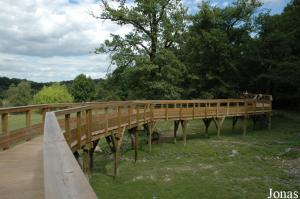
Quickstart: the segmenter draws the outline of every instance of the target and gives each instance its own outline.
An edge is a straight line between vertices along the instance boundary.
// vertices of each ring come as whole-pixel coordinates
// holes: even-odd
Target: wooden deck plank
[[[25,199],[35,199],[44,198],[44,191],[43,168],[43,148],[42,135],[29,141],[18,145],[8,150],[2,151],[0,153],[0,199],[18,199],[20,198]]]

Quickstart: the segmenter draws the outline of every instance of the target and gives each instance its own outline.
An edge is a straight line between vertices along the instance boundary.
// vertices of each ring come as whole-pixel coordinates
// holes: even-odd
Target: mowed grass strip
[[[90,181],[98,197],[103,199],[124,198],[173,198],[267,198],[270,187],[274,190],[287,190],[300,191],[299,167],[300,163],[300,156],[299,152],[300,146],[300,117],[296,113],[291,114],[284,112],[276,112],[272,122],[272,130],[268,131],[264,120],[259,120],[256,131],[252,129],[252,121],[248,121],[248,132],[246,137],[242,137],[242,121],[238,122],[236,127],[232,132],[231,119],[226,119],[221,138],[216,137],[216,128],[212,122],[209,130],[210,138],[203,137],[204,127],[203,122],[199,120],[191,121],[188,126],[188,140],[185,148],[180,140],[175,144],[167,142],[152,145],[152,152],[148,154],[148,148],[145,144],[140,147],[138,162],[134,164],[134,151],[128,150],[122,154],[120,169],[120,175],[117,179],[113,179],[113,156],[102,153],[96,153],[93,174]],[[158,126],[159,131],[165,136],[172,140],[173,122],[161,122]],[[106,151],[106,144],[102,142],[100,147]]]

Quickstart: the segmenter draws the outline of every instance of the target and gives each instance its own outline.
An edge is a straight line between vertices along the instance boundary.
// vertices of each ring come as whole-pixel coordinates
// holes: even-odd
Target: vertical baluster
[[[165,109],[165,117],[167,121],[168,119],[168,104],[164,105],[166,106]]]
[[[66,114],[65,117],[65,121],[64,119],[65,125],[65,137],[67,141],[68,144],[71,145],[71,139],[70,124],[70,114]]]
[[[144,123],[146,123],[146,113],[147,105],[145,103],[143,109],[144,107]]]
[[[107,135],[108,131],[108,107],[105,107],[105,132]]]
[[[119,106],[117,107],[118,115],[118,133],[121,133],[121,121],[122,123],[121,118],[121,106]]]
[[[25,113],[25,118],[26,132],[28,137],[27,137],[26,141],[28,141],[30,138],[30,134],[31,120],[31,110],[27,110]]]
[[[76,119],[77,136],[77,143],[79,150],[81,147],[81,131],[82,133],[81,127],[82,129],[81,124],[81,112],[77,112]]]
[[[193,116],[192,116],[194,120],[195,116],[195,103],[193,103]]]
[[[137,127],[139,127],[139,108],[137,104],[136,106],[136,119]]]
[[[8,113],[2,113],[1,117],[2,125],[2,133],[3,135],[7,135],[7,138],[9,134],[8,127]],[[9,148],[10,144],[9,142],[10,142],[8,138],[7,143],[4,144],[3,149],[4,150]]]
[[[129,122],[128,120],[129,130],[131,127],[131,119],[132,111],[132,107],[130,104],[128,107],[128,118]]]

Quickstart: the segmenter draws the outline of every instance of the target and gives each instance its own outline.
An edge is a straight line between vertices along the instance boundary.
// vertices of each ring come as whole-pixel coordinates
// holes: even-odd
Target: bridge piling
[[[201,120],[204,122],[205,126],[205,136],[208,137],[209,137],[208,132],[208,130],[212,120],[211,118],[205,118]]]

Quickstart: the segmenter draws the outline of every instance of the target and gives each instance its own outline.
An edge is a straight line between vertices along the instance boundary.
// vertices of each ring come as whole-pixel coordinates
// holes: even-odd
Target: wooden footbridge
[[[62,104],[40,105],[0,109],[1,121],[0,147],[4,150],[0,151],[0,197],[5,199],[18,198],[97,198],[88,181],[88,177],[93,166],[93,154],[99,140],[106,139],[114,154],[115,168],[114,172],[116,177],[119,173],[120,149],[125,132],[130,132],[135,152],[135,161],[138,154],[137,146],[138,138],[137,129],[143,128],[148,134],[149,151],[151,151],[152,134],[158,121],[170,120],[174,121],[174,141],[176,141],[178,126],[182,126],[183,145],[187,142],[187,124],[190,120],[199,119],[203,120],[207,132],[211,122],[215,122],[218,134],[220,136],[224,120],[229,117],[233,119],[233,128],[239,118],[243,119],[243,134],[246,135],[248,118],[252,118],[255,123],[258,115],[265,116],[271,128],[272,96],[262,95],[257,98],[204,100],[154,101],[140,101],[108,102],[73,104]],[[16,116],[20,117],[20,113],[24,115],[24,126],[18,128],[10,124],[10,119]],[[40,122],[33,122],[32,116],[41,115]],[[79,156],[82,156],[82,161],[79,161]]]

